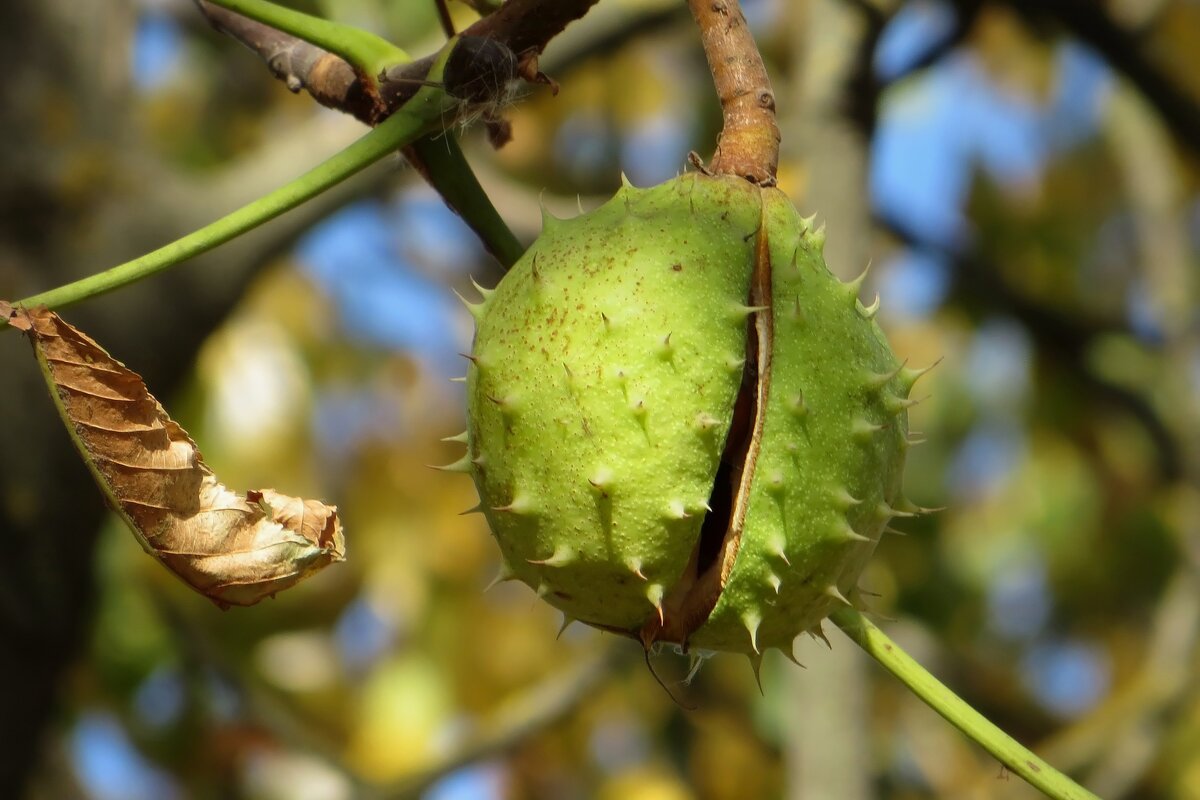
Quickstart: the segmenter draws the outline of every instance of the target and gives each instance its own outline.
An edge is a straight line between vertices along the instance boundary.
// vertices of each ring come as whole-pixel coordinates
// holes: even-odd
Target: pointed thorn
[[[516,577],[510,566],[504,561],[502,561],[497,574],[483,591],[487,592],[499,584],[512,580]]]
[[[876,390],[881,389],[901,374],[907,364],[907,360],[897,366],[892,370],[881,373],[873,373],[867,375],[866,382],[866,386],[871,389]]]
[[[480,365],[480,357],[473,354],[459,353],[458,355],[469,361],[478,368]]]
[[[768,545],[768,552],[773,555],[781,559],[786,565],[791,566],[790,561],[786,553],[783,540],[779,537],[775,537]]]
[[[744,357],[736,356],[730,356],[726,358],[726,367],[732,372],[739,372],[743,370],[746,360]]]
[[[752,648],[755,654],[761,655],[757,641],[757,634],[761,621],[761,615],[753,610],[747,610],[741,617],[743,624],[748,632]]]
[[[736,322],[744,322],[750,316],[758,312],[769,310],[770,306],[753,306],[742,304],[738,304],[732,309],[731,318]]]
[[[455,290],[453,290],[455,294],[471,314],[476,321],[481,319],[485,311],[486,302],[474,303],[468,300]]]
[[[835,533],[836,537],[844,541],[863,543],[873,541],[868,537],[860,534],[854,530],[848,520],[843,519],[841,524],[837,529]]]
[[[612,324],[610,318],[603,312],[599,312],[606,331],[611,329]]]
[[[782,583],[780,577],[774,573],[769,573],[768,575],[767,582],[772,588],[775,594],[779,594]]]
[[[805,665],[798,661],[791,647],[786,648],[780,647],[779,650],[787,659],[801,668],[806,668]]]
[[[853,605],[850,602],[842,593],[835,584],[831,584],[824,590],[824,594],[841,604],[849,607]]]
[[[517,494],[509,504],[492,508],[493,512],[504,513],[511,513],[517,515],[522,515],[531,513],[533,509],[533,503],[526,496]]]
[[[665,625],[665,616],[662,603],[664,594],[664,589],[662,585],[657,583],[652,583],[646,589],[645,594],[650,603],[657,611],[660,626]]]
[[[536,596],[540,599],[544,598],[550,591],[550,586],[544,581],[539,583],[535,590]]]
[[[473,470],[472,461],[469,454],[447,465],[426,465],[429,467],[441,471],[450,472],[471,473]]]
[[[478,283],[473,276],[470,279],[473,286],[483,298],[485,302],[489,298],[495,293],[495,289],[487,289]]]
[[[894,416],[901,414],[909,408],[916,405],[920,401],[909,398],[900,397],[890,394],[885,394],[882,399],[882,403],[886,411],[890,414]]]
[[[883,533],[904,536],[909,535],[905,532],[889,526],[885,526],[883,529]]]
[[[695,419],[695,426],[701,433],[708,434],[718,426],[720,421],[715,417],[705,412],[700,412]]]
[[[845,487],[839,487],[831,491],[831,498],[836,507],[840,510],[844,512],[862,503],[862,500],[853,496]]]
[[[814,627],[806,631],[807,634],[814,639],[822,641],[830,651],[832,649],[832,645],[826,634],[824,632],[822,623],[818,622]]]
[[[761,680],[761,668],[763,656],[757,652],[753,655],[748,655],[748,659],[754,674],[760,695],[765,696]]]
[[[466,383],[468,379],[468,376],[460,376],[456,377],[453,377],[449,379],[450,382],[457,383]]]
[[[879,310],[881,303],[879,295],[877,293],[873,302],[869,305],[863,305],[861,309],[859,309],[859,313],[862,318],[869,321],[875,317]]]
[[[806,416],[808,412],[808,409],[802,393],[798,393],[788,401],[788,408],[792,415],[799,418]]]
[[[917,512],[894,508],[885,502],[881,501],[876,508],[876,516],[881,519],[889,519],[893,517],[904,518],[911,518],[917,516]]]
[[[596,469],[590,478],[588,478],[588,482],[593,488],[606,495],[608,490],[611,486],[613,476],[611,470],[603,466]]]
[[[563,619],[555,639],[560,639],[563,634],[570,625],[577,621],[576,619],[563,612]]]
[[[528,563],[535,565],[550,567],[560,567],[570,563],[576,558],[574,552],[568,545],[558,545],[551,556],[545,559],[527,559]]]
[[[446,442],[451,442],[464,444],[468,444],[468,431],[464,430],[464,431],[453,436],[441,438],[441,441]]]
[[[851,302],[852,307],[857,308],[858,302],[858,296],[871,268],[871,264],[870,261],[864,269],[857,277],[842,284],[846,289]]]
[[[772,494],[779,494],[783,492],[785,488],[785,480],[782,472],[774,469],[768,477],[766,487],[768,492]]]
[[[649,580],[642,570],[642,561],[637,558],[630,558],[626,563],[626,565],[632,574],[633,574],[643,581]]]
[[[927,367],[920,369],[905,368],[901,370],[900,376],[901,382],[909,391],[919,379],[939,365],[943,359],[939,358]]]
[[[681,520],[690,518],[692,516],[687,511],[682,501],[678,500],[672,500],[668,505],[667,518],[673,520]]]
[[[484,506],[481,500],[479,503],[472,507],[459,513],[460,516],[470,515],[476,513],[484,514]]]
[[[858,418],[853,421],[851,428],[852,437],[861,442],[866,443],[871,441],[875,434],[884,429],[883,425],[874,424],[863,418]]]

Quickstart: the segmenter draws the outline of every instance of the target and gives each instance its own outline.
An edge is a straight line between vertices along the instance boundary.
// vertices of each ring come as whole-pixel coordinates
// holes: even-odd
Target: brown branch
[[[321,104],[350,114],[370,125],[378,124],[416,93],[432,65],[434,55],[429,55],[389,71],[378,87],[379,100],[374,102],[348,63],[322,49],[202,0],[195,0],[197,6],[214,27],[240,41],[266,61],[272,72],[294,91],[306,90]],[[462,31],[463,35],[490,38],[504,45],[526,60],[534,58],[571,22],[582,17],[598,0],[509,0],[495,12],[481,19]]]
[[[780,135],[775,116],[775,99],[765,67],[737,0],[689,0],[689,7],[701,33],[702,42],[720,101],[723,115],[723,128],[709,169],[714,173],[736,175],[762,186],[774,186],[778,162]]]

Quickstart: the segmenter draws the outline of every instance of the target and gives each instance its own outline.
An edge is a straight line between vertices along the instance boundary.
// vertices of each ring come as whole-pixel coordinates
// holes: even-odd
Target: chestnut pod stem
[[[779,154],[780,132],[776,121],[774,93],[761,56],[737,0],[689,0],[689,7],[701,33],[702,43],[721,105],[723,120],[723,129],[708,170],[717,174],[735,175],[761,186],[775,186]]]

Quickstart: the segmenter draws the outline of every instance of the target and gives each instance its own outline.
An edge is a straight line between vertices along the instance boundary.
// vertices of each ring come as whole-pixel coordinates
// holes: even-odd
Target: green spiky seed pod
[[[654,642],[757,655],[770,646],[790,652],[791,641],[853,595],[857,577],[898,504],[906,440],[908,394],[916,373],[901,368],[853,282],[841,283],[828,270],[821,255],[823,234],[798,216],[785,194],[731,177],[690,174],[647,190],[624,187],[603,207],[569,221],[546,218],[543,234],[497,287],[471,308],[478,324],[468,377],[468,454],[452,468],[471,473],[505,561],[502,577],[521,579],[568,618]]]

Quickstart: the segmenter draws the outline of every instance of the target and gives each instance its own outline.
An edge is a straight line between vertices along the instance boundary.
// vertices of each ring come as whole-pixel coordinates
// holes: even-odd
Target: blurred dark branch
[[[1002,278],[998,266],[973,253],[961,252],[924,240],[893,220],[877,217],[878,224],[906,245],[915,250],[935,253],[950,260],[957,291],[971,305],[1010,314],[1024,324],[1037,344],[1038,351],[1053,359],[1054,366],[1079,382],[1082,395],[1123,409],[1139,422],[1154,444],[1160,476],[1166,481],[1177,481],[1183,474],[1182,454],[1175,435],[1150,402],[1140,394],[1124,386],[1109,381],[1086,369],[1086,355],[1094,340],[1103,334],[1131,333],[1124,324],[1111,320],[1087,319],[1064,313],[1015,289]]]
[[[370,125],[377,124],[405,102],[419,89],[432,64],[433,55],[423,57],[388,72],[379,84],[379,98],[371,97],[349,64],[326,51],[201,0],[195,0],[197,6],[214,27],[243,43],[267,62],[273,73],[295,91],[306,90],[321,104],[350,114]],[[525,61],[533,64],[549,42],[572,22],[582,17],[598,0],[509,0],[495,12],[479,20],[460,33],[465,35],[491,38],[505,45]]]

